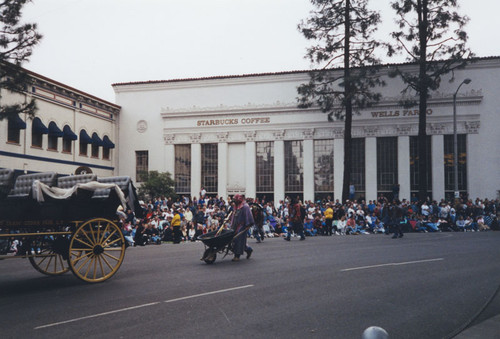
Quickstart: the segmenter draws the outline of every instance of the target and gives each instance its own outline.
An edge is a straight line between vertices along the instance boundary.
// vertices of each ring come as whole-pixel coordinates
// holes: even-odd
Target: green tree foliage
[[[399,30],[391,34],[396,43],[388,46],[388,55],[392,56],[396,53],[405,53],[407,61],[419,64],[419,69],[418,73],[405,72],[396,67],[391,72],[391,76],[399,76],[407,86],[402,91],[402,104],[408,107],[419,105],[419,130],[418,135],[419,157],[419,199],[425,199],[427,195],[427,157],[425,156],[427,139],[426,134],[426,121],[427,101],[433,91],[439,88],[443,75],[451,73],[456,69],[465,67],[472,53],[466,46],[468,35],[463,29],[469,19],[456,13],[458,6],[456,0],[398,0],[392,2],[391,5],[398,17]]]
[[[139,197],[142,199],[152,199],[158,197],[170,197],[174,199],[177,197],[174,187],[175,187],[175,183],[171,176],[170,172],[165,172],[161,173],[157,171],[150,171],[147,173],[142,174],[143,181],[138,191]]]
[[[24,24],[20,22],[23,6],[31,0],[0,0],[0,88],[15,92],[23,92],[27,83],[27,77],[26,73],[22,71],[21,66],[23,62],[28,60],[32,53],[33,47],[38,44],[42,37],[37,31],[37,25],[33,23]],[[26,102],[22,102],[10,105],[0,105],[0,120],[21,113],[25,113],[32,116],[36,113],[36,105],[34,99]]]
[[[298,92],[299,107],[306,108],[316,105],[324,112],[328,114],[328,121],[344,120],[345,124],[344,135],[344,168],[342,198],[344,202],[348,198],[349,192],[351,161],[352,120],[353,110],[369,106],[376,102],[380,99],[380,94],[373,91],[373,88],[384,84],[378,77],[378,69],[375,65],[380,64],[374,53],[380,43],[373,38],[373,34],[376,30],[381,17],[378,13],[367,8],[368,0],[310,0],[315,7],[309,18],[298,26],[299,31],[309,40],[314,40],[316,44],[308,48],[306,57],[320,68],[310,73],[310,83],[299,85]],[[344,68],[335,70],[339,66]]]

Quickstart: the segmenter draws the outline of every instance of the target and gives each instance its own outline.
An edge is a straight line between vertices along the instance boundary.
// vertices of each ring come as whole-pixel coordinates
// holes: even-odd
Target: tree
[[[408,61],[418,64],[419,68],[418,74],[403,71],[397,67],[391,72],[393,76],[400,76],[407,86],[402,92],[403,96],[401,103],[406,107],[416,106],[417,102],[410,92],[414,91],[418,97],[419,113],[418,144],[419,198],[423,201],[427,196],[427,159],[425,155],[427,150],[426,123],[427,101],[432,91],[439,88],[443,75],[451,73],[456,69],[465,67],[472,53],[466,46],[468,35],[463,29],[469,18],[460,15],[454,10],[458,8],[457,0],[396,0],[390,3],[399,18],[397,21],[400,31],[391,33],[397,44],[388,46],[388,55],[391,56],[396,53],[405,53]],[[450,81],[454,81],[453,75]]]
[[[33,23],[23,24],[20,23],[21,14],[23,6],[31,0],[0,0],[0,89],[6,89],[12,92],[22,93],[25,89],[27,81],[27,75],[21,68],[21,64],[31,56],[33,47],[38,44],[42,37],[37,31],[37,25]],[[8,105],[0,105],[0,120],[9,117],[14,116],[20,113],[25,113],[31,116],[35,115],[36,109],[35,99],[29,101]]]
[[[159,197],[167,197],[176,198],[177,196],[174,188],[175,184],[169,172],[160,173],[157,171],[150,171],[142,175],[143,181],[139,189],[139,197],[142,199],[151,199]]]
[[[367,5],[368,0],[310,0],[316,9],[310,13],[310,17],[298,26],[299,31],[309,40],[314,40],[318,43],[308,48],[306,57],[314,64],[321,65],[321,69],[310,72],[310,82],[298,86],[298,100],[300,108],[307,108],[315,104],[320,108],[322,112],[327,113],[329,121],[338,120],[345,120],[344,137],[344,164],[342,200],[347,201],[349,194],[351,163],[352,123],[353,110],[369,106],[376,102],[380,99],[380,94],[371,90],[376,86],[385,84],[379,79],[376,65],[380,62],[374,55],[375,49],[381,44],[372,37],[381,18],[377,12],[368,10]],[[334,68],[343,65],[343,71]]]

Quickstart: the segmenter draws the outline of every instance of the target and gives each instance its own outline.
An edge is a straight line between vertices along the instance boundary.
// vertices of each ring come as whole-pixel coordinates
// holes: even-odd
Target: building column
[[[164,158],[165,160],[163,168],[172,175],[172,179],[175,179],[175,145],[171,144],[168,144],[164,146]]]
[[[314,141],[311,139],[305,139],[303,142],[303,162],[304,160],[303,167],[304,170],[303,175],[303,201],[314,201],[315,190],[314,175]]]
[[[336,200],[342,201],[343,178],[344,164],[344,139],[334,139],[334,195],[333,199]]]
[[[481,153],[477,151],[477,145],[480,145],[479,136],[478,134],[466,134],[466,141],[467,183],[467,191],[470,198],[482,197],[487,196],[492,197],[496,196],[495,185],[486,185],[483,190],[482,183],[484,178],[487,178],[493,174],[488,171],[489,166],[482,166],[478,164],[484,164],[484,159],[481,159]]]
[[[253,141],[249,141],[245,143],[245,164],[246,174],[245,183],[246,191],[245,193],[247,197],[256,198],[256,143]]]
[[[366,137],[365,140],[365,200],[376,200],[378,196],[377,166],[377,146],[376,137]]]
[[[431,151],[432,155],[431,159],[432,163],[432,199],[439,201],[445,197],[445,178],[444,155],[444,135],[431,135]]]
[[[409,200],[411,199],[411,194],[410,171],[410,136],[398,136],[398,182],[400,186],[399,197],[400,200],[406,199]]]
[[[191,146],[191,196],[195,196],[199,199],[199,193],[201,189],[201,144],[197,143],[193,143]]]
[[[228,167],[228,142],[219,142],[218,145],[218,183],[217,190],[219,197],[227,197],[227,187],[228,175],[227,171]]]
[[[285,197],[285,159],[284,140],[275,140],[274,143],[274,174],[273,172],[274,178],[274,201],[276,206],[278,206],[280,200],[283,200]]]

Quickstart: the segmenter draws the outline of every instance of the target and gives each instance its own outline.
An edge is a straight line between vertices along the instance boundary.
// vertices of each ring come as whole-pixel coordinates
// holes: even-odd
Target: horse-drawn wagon
[[[131,209],[140,217],[142,210],[138,203],[136,193],[130,177],[98,177],[93,174],[87,174],[59,177],[53,172],[20,175],[14,181],[14,171],[7,169],[0,169],[0,259],[27,258],[33,267],[41,273],[49,275],[61,275],[71,270],[75,276],[84,281],[92,283],[105,281],[115,274],[123,262],[126,246],[126,242],[119,224],[117,210],[121,205],[124,210]]]

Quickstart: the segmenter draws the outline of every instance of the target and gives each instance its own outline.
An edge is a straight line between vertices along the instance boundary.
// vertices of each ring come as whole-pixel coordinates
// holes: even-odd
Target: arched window
[[[48,149],[57,151],[58,149],[58,138],[62,137],[63,133],[59,128],[56,123],[52,121],[52,122],[49,123],[48,130]]]
[[[97,158],[99,157],[99,146],[103,146],[103,142],[97,134],[97,133],[93,132],[92,137],[91,156]]]
[[[103,138],[103,159],[110,159],[110,149],[111,149],[115,148],[115,144],[111,141],[107,135],[106,134]]]
[[[87,146],[92,143],[92,139],[87,133],[84,129],[80,131],[79,141],[80,139],[79,146],[79,154],[83,156],[87,156]]]
[[[26,129],[26,124],[17,114],[14,116],[12,116],[8,118],[8,133],[7,141],[13,143],[20,143],[20,130],[22,129]]]
[[[32,137],[32,144],[31,142],[32,147],[42,148],[43,144],[43,136],[44,134],[48,134],[49,130],[48,129],[38,117],[33,119],[31,135]]]
[[[63,129],[63,152],[68,153],[72,153],[72,141],[77,140],[78,136],[72,131],[70,126],[69,125],[65,125]]]

